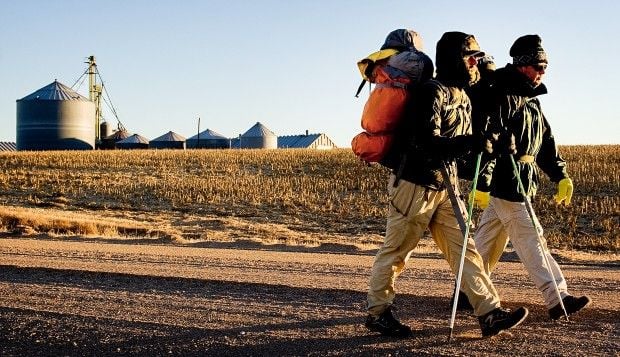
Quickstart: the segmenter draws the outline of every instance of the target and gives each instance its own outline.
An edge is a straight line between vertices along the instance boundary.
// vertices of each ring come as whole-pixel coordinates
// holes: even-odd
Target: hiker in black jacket
[[[556,203],[570,205],[573,186],[566,169],[566,164],[559,152],[549,124],[543,113],[538,96],[547,93],[547,87],[541,82],[549,62],[538,35],[525,35],[516,40],[509,51],[514,61],[495,72],[495,80],[490,100],[495,104],[491,112],[489,126],[509,141],[513,147],[509,151],[516,152],[513,156],[525,192],[530,199],[534,197],[538,183],[539,167],[559,188],[555,198]],[[567,314],[575,313],[591,303],[588,296],[574,297],[568,293],[566,283],[559,266],[546,248],[546,242],[530,216],[511,161],[511,154],[504,152],[495,159],[494,165],[486,166],[487,171],[484,176],[492,179],[479,181],[475,193],[476,203],[485,209],[474,237],[477,248],[483,258],[486,271],[491,274],[510,239],[514,248],[535,284],[542,294],[552,320],[565,315],[560,302],[560,295]]]
[[[399,168],[390,176],[389,193],[390,201],[385,240],[374,260],[369,286],[366,327],[387,336],[406,337],[412,334],[410,327],[400,322],[393,314],[394,286],[396,278],[402,272],[414,249],[428,228],[454,273],[459,269],[459,263],[464,239],[446,189],[447,185],[453,185],[458,195],[458,185],[454,159],[471,151],[491,150],[491,142],[478,135],[471,135],[471,106],[465,88],[477,82],[479,78],[477,59],[483,55],[474,36],[459,32],[447,32],[438,40],[436,54],[436,80],[427,81],[413,96],[410,111],[403,127],[399,131],[406,144],[400,146],[402,150]],[[523,321],[528,313],[527,309],[520,308],[513,312],[501,307],[499,297],[490,279],[482,267],[482,260],[475,248],[474,241],[468,237],[463,270],[463,290],[474,307],[484,336],[493,335],[517,325]],[[450,167],[451,182],[444,182],[440,171],[445,163]],[[463,213],[463,203],[458,201]]]

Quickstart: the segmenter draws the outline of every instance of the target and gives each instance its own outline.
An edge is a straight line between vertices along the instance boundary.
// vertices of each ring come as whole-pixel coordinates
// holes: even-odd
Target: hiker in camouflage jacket
[[[566,164],[559,152],[549,124],[543,113],[538,96],[548,92],[541,80],[546,71],[548,60],[538,35],[525,35],[516,40],[509,51],[514,62],[496,71],[491,97],[494,106],[490,113],[489,126],[493,130],[501,133],[501,144],[495,146],[499,154],[492,164],[486,166],[482,176],[488,180],[480,180],[475,193],[476,203],[485,209],[474,237],[477,248],[483,258],[486,272],[490,275],[500,258],[509,239],[533,281],[542,294],[552,320],[565,315],[559,300],[561,296],[567,314],[575,313],[590,303],[588,296],[574,297],[568,293],[567,284],[558,264],[548,250],[539,224],[535,225],[535,215],[530,216],[511,161],[511,154],[515,162],[526,195],[531,199],[535,196],[538,183],[538,167],[559,187],[555,199],[558,204],[570,205],[572,196],[573,184],[567,173]]]

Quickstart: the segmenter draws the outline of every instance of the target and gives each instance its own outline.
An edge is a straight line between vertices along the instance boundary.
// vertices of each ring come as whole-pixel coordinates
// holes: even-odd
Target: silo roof
[[[106,137],[104,138],[114,140],[124,139],[130,136],[130,134],[125,130],[119,130],[110,135]]]
[[[276,136],[272,131],[259,122],[258,122],[241,136],[243,137],[259,137],[272,136]]]
[[[149,144],[149,140],[146,138],[138,134],[134,134],[124,139],[117,142],[117,144],[120,143],[122,144],[127,143],[134,143]]]
[[[169,132],[161,136],[151,140],[152,141],[173,142],[182,142],[186,140],[185,137],[171,131],[169,131]]]
[[[81,95],[69,87],[55,80],[55,81],[48,85],[18,100],[18,101],[51,100],[68,100],[89,101],[89,99]]]
[[[206,130],[189,138],[188,140],[209,139],[228,139],[228,138],[210,129],[206,129]]]

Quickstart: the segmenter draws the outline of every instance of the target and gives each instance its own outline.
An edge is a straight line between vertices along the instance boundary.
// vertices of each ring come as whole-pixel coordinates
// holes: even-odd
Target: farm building
[[[0,151],[16,151],[16,143],[12,142],[0,142]]]
[[[307,130],[305,134],[298,135],[294,135],[282,136],[278,137],[278,148],[297,148],[320,149],[329,149],[336,148],[336,146],[330,138],[324,133],[309,134]]]
[[[169,132],[161,136],[151,140],[149,143],[149,148],[162,149],[186,149],[186,141],[185,137],[171,131]]]
[[[231,148],[231,139],[228,138],[210,129],[206,129],[206,130],[195,135],[187,139],[186,144],[186,148],[201,148],[218,149]]]
[[[259,122],[258,122],[238,138],[232,140],[231,147],[235,148],[250,149],[277,149],[277,136],[269,129]]]
[[[114,133],[103,138],[101,143],[100,146],[101,149],[112,149],[116,148],[116,143],[120,141],[129,137],[130,135],[128,131],[124,130],[119,130],[114,132]]]
[[[17,121],[16,146],[17,150],[89,150],[95,148],[95,106],[93,102],[59,82],[55,81],[50,84],[18,100],[16,113]]]
[[[138,134],[134,134],[124,139],[116,142],[116,147],[120,149],[145,149],[149,147],[149,140],[146,138]]]

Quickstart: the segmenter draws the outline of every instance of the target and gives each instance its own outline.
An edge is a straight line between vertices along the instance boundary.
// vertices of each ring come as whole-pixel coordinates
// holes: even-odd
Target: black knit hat
[[[517,66],[522,65],[533,65],[543,63],[548,63],[547,56],[541,44],[542,40],[539,35],[525,35],[518,38],[511,47],[509,53],[513,58],[513,64]]]

